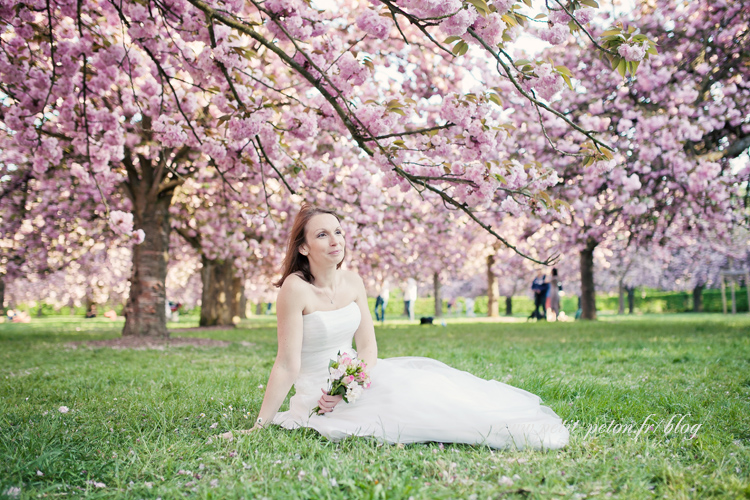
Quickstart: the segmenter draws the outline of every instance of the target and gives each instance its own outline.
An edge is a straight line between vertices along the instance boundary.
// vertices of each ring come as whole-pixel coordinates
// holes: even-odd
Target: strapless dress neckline
[[[340,311],[345,309],[351,306],[352,305],[356,305],[356,301],[352,301],[347,305],[336,309],[328,310],[319,310],[308,313],[303,315],[303,318],[319,313],[332,313]]]

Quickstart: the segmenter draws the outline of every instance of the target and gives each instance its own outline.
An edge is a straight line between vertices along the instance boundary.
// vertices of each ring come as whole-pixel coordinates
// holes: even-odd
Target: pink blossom
[[[502,19],[501,15],[496,12],[491,14],[487,18],[480,16],[478,17],[473,26],[478,35],[489,45],[494,46],[502,40],[502,35],[507,26]]]
[[[142,243],[145,239],[145,233],[143,229],[138,229],[132,234],[134,234],[134,238],[133,239],[135,244],[138,245]]]
[[[646,43],[639,45],[630,45],[624,43],[618,47],[618,52],[625,60],[635,62],[643,60],[646,53],[647,47]]]
[[[568,26],[564,24],[555,24],[547,29],[541,31],[539,35],[541,39],[548,42],[553,45],[558,45],[563,43],[567,40],[570,35],[570,30]]]
[[[444,20],[440,26],[447,36],[461,36],[465,34],[469,26],[471,26],[477,19],[479,15],[473,6],[470,6],[466,9],[462,9],[453,15]]]
[[[120,211],[112,211],[110,214],[109,221],[112,228],[116,233],[127,235],[133,234],[133,214],[131,213]]]
[[[623,187],[626,191],[631,192],[641,189],[642,185],[637,174],[633,173],[631,176],[623,178]]]
[[[563,89],[564,83],[561,77],[550,64],[544,63],[536,68],[535,72],[537,76],[523,82],[527,88],[533,88],[538,96],[545,100],[549,100],[558,92]]]
[[[515,2],[515,0],[494,0],[493,4],[496,8],[498,13],[502,15],[509,10]]]
[[[390,23],[385,17],[379,16],[374,10],[367,9],[357,18],[356,23],[359,28],[375,38],[382,39],[387,38],[390,30]]]

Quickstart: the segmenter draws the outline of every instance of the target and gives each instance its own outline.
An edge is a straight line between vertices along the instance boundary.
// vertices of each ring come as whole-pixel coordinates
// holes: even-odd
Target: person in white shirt
[[[415,300],[416,302],[418,291],[416,279],[409,277],[406,284],[404,295],[405,311],[408,315],[410,320],[414,320],[414,314]]]

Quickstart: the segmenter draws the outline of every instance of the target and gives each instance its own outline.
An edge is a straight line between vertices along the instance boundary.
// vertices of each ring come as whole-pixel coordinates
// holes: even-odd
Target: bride
[[[528,392],[493,380],[487,381],[428,358],[412,357],[378,359],[377,345],[363,281],[356,272],[340,269],[345,256],[345,240],[339,219],[334,212],[305,204],[295,219],[287,248],[277,301],[278,333],[278,350],[255,426],[244,433],[255,431],[272,423],[288,429],[310,427],[331,440],[339,440],[348,436],[370,436],[387,443],[446,442],[487,445],[496,448],[515,448],[556,449],[567,445],[569,435],[560,418],[550,409],[541,405],[539,397]],[[327,396],[329,362],[341,351],[365,361],[372,385],[353,403],[342,402],[342,396]],[[277,412],[294,384],[296,394],[290,399],[289,411]],[[231,439],[231,432],[221,435]],[[320,411],[310,414],[317,405]],[[352,348],[352,339],[356,345],[356,353]]]

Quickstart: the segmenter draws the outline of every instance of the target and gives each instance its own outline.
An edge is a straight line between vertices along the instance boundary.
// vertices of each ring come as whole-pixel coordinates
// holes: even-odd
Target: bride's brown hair
[[[281,287],[287,277],[291,274],[298,273],[306,281],[311,283],[315,280],[311,273],[308,257],[300,253],[298,248],[306,242],[306,226],[310,219],[316,215],[327,214],[334,216],[340,222],[340,218],[334,211],[315,207],[307,203],[304,203],[295,218],[287,246],[287,250],[282,267],[282,275],[281,279],[274,283],[274,286]],[[337,264],[337,269],[340,268],[346,256],[346,249],[344,246],[344,254],[341,261]]]

